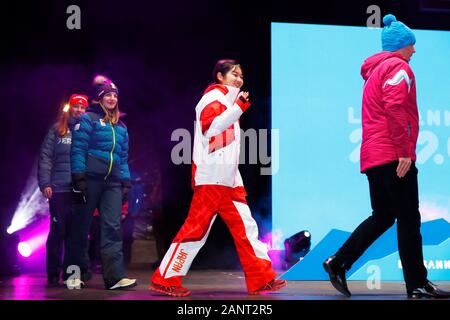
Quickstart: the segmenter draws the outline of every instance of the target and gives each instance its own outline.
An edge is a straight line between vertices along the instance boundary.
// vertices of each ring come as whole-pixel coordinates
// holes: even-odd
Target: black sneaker
[[[450,291],[443,290],[438,287],[438,286],[427,280],[427,281],[424,286],[410,290],[407,293],[408,298],[413,299],[418,299],[441,298],[443,299],[450,298]]]
[[[346,272],[345,268],[337,263],[335,256],[330,256],[324,263],[323,261],[323,266],[325,270],[328,274],[332,285],[336,289],[341,293],[348,297],[352,296],[347,286],[346,278],[345,274]]]

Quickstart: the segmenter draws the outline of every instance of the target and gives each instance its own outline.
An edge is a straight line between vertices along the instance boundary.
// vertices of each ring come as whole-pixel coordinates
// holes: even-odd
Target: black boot
[[[424,286],[410,290],[408,290],[407,294],[409,299],[436,298],[450,298],[450,291],[446,291],[439,288],[439,287],[427,280],[427,281]]]
[[[346,278],[345,274],[346,270],[343,266],[337,263],[335,256],[331,256],[322,264],[325,270],[329,275],[330,280],[334,288],[338,290],[341,293],[348,297],[352,296],[347,286]]]

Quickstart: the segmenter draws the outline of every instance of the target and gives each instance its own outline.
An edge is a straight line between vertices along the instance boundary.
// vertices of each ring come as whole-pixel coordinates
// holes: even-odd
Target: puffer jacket
[[[242,115],[250,106],[250,102],[243,99],[238,98],[240,90],[234,87],[216,84],[212,84],[206,89],[201,99],[196,106],[196,116],[193,153],[192,174],[192,186],[207,185],[221,185],[229,187],[242,187],[243,183],[241,175],[238,168],[240,152],[240,129],[239,120]]]
[[[365,172],[367,169],[397,160],[401,157],[410,157],[414,162],[416,158],[416,146],[419,130],[419,120],[416,93],[415,77],[408,63],[401,55],[391,52],[383,51],[366,59],[361,68],[361,74],[365,82],[362,103],[362,126],[363,130],[360,157],[361,172]]]
[[[79,124],[75,126],[72,137],[71,160],[71,164],[72,174],[84,173],[89,177],[107,179],[121,181],[130,181],[130,174],[128,164],[128,133],[127,128],[121,120],[116,124],[105,123],[103,120],[104,112],[99,104],[94,104],[89,107],[87,112],[81,118]]]
[[[69,130],[66,135],[60,137],[58,133],[56,124],[52,126],[45,137],[40,149],[38,164],[38,184],[41,191],[47,187],[51,187],[53,192],[69,192],[72,190],[71,181],[71,165],[70,158],[72,135],[72,131],[77,122],[76,118],[69,118]]]

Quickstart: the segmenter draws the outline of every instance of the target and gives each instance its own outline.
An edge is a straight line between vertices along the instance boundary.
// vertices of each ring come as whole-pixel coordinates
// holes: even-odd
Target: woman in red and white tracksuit
[[[258,240],[258,228],[245,199],[246,193],[241,176],[238,169],[240,148],[240,134],[239,117],[250,107],[249,92],[239,92],[243,82],[242,68],[235,60],[221,60],[216,63],[213,73],[215,83],[208,87],[196,107],[196,117],[192,171],[192,182],[194,193],[188,217],[176,236],[161,263],[152,276],[150,290],[173,296],[187,296],[191,292],[182,286],[182,277],[186,275],[196,255],[205,243],[217,215],[221,217],[229,229],[233,237],[245,275],[248,292],[254,294],[277,290],[285,286],[286,280],[275,280],[276,274],[272,268],[266,245]]]

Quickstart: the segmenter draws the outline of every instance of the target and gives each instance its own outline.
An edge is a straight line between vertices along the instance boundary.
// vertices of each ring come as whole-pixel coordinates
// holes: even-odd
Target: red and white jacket
[[[250,102],[239,97],[239,88],[228,86],[215,84],[209,86],[205,91],[201,99],[195,108],[196,114],[193,155],[192,172],[192,186],[207,185],[220,185],[230,187],[243,186],[243,182],[238,168],[240,151],[240,130],[239,119],[245,110],[250,106]]]
[[[401,157],[410,157],[414,162],[416,158],[416,146],[419,130],[419,120],[416,93],[415,77],[407,61],[397,53],[383,51],[366,59],[361,68],[361,74],[365,82],[362,103],[362,126],[363,130],[360,157],[361,172],[365,172],[367,169],[397,160]]]

